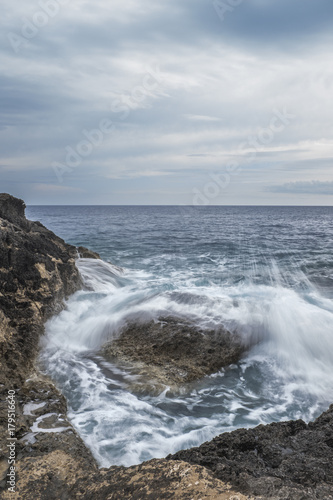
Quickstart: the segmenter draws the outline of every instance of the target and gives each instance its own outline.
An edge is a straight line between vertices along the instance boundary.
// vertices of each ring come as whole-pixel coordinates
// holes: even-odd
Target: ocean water
[[[71,421],[93,453],[101,466],[130,465],[200,444],[223,432],[270,422],[300,418],[309,421],[326,409],[333,399],[333,207],[206,207],[30,206],[27,210],[28,218],[40,221],[69,243],[86,246],[100,253],[103,261],[79,259],[77,264],[88,289],[78,292],[68,300],[66,309],[47,323],[40,358],[42,369],[51,376],[67,399]],[[136,380],[130,369],[107,362],[98,352],[105,341],[116,337],[127,317],[152,318],[167,314],[178,315],[204,327],[223,325],[231,331],[239,333],[251,349],[240,362],[192,384],[179,394],[166,389],[158,395],[131,392],[131,383]]]

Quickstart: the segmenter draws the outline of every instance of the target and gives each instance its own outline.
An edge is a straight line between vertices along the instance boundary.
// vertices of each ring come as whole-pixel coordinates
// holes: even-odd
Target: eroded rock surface
[[[217,479],[206,468],[179,461],[168,461],[163,459],[159,460],[155,459],[144,463],[140,465],[127,468],[121,467],[113,467],[101,470],[96,474],[86,479],[80,480],[72,491],[74,498],[83,498],[87,500],[160,500],[167,499],[198,500],[202,499],[221,500],[256,500],[254,496],[237,493],[231,486]]]
[[[3,431],[0,435],[0,445],[2,453],[0,455],[0,498],[16,499],[63,498],[71,498],[70,489],[80,478],[88,476],[98,471],[97,465],[95,460],[67,419],[67,407],[65,399],[59,392],[48,378],[40,374],[35,373],[16,392],[15,398],[16,402],[15,435],[17,440],[15,447],[16,460],[15,465],[16,492],[8,491],[8,475],[9,470],[7,442],[8,434],[6,430],[7,405],[4,398],[1,403],[0,416]]]
[[[225,433],[199,447],[179,452],[166,458],[186,461],[190,463],[204,466],[213,472],[215,477],[223,481],[231,483],[235,488],[244,493],[262,496],[264,498],[291,500],[333,500],[333,404],[331,407],[312,423],[306,424],[301,420],[261,425],[253,429],[240,429],[230,433]]]
[[[177,387],[216,372],[222,368],[238,361],[246,348],[237,335],[233,334],[222,328],[215,330],[203,330],[179,318],[167,317],[141,324],[132,322],[123,329],[118,338],[104,346],[102,353],[108,360],[126,362],[132,365],[136,372],[149,382],[153,387],[166,386]]]
[[[101,259],[98,253],[81,246],[79,246],[78,249],[77,248],[80,258]]]
[[[19,387],[24,381],[32,366],[38,351],[38,344],[39,338],[44,329],[43,324],[52,314],[61,310],[63,300],[83,286],[75,264],[77,253],[76,247],[66,244],[63,240],[47,229],[41,223],[28,221],[24,216],[25,205],[23,201],[6,194],[0,194],[0,382],[0,386],[11,388]]]
[[[68,421],[66,401],[50,380],[40,374],[33,364],[38,354],[39,339],[44,330],[44,321],[63,308],[63,300],[83,286],[75,261],[78,255],[75,247],[68,245],[40,223],[28,221],[25,217],[25,205],[23,201],[6,194],[0,194],[0,405],[0,498],[42,498],[45,485],[39,480],[44,474],[48,477],[51,485],[53,477],[59,491],[49,498],[63,498],[76,477],[74,471],[81,470],[80,475],[97,470],[96,462]],[[8,492],[7,474],[9,469],[8,456],[8,389],[15,393],[15,444],[17,493]],[[25,495],[24,486],[28,481],[31,492]],[[38,479],[34,484],[33,477]],[[60,470],[67,467],[67,471]]]

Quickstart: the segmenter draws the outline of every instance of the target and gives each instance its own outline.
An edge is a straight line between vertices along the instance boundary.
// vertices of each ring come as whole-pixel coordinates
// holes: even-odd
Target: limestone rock
[[[11,388],[21,385],[32,366],[38,352],[39,337],[43,332],[43,323],[53,314],[60,311],[64,299],[68,297],[82,286],[80,275],[75,265],[77,254],[76,248],[66,243],[38,222],[31,222],[26,219],[24,213],[24,202],[6,194],[0,194],[0,382],[0,386]]]
[[[98,253],[88,249],[82,246],[80,246],[79,248],[78,246],[78,251],[80,258],[87,258],[96,259],[100,259],[100,257]]]
[[[25,217],[25,208],[26,206],[23,200],[14,197],[8,194],[4,193],[0,193],[0,218],[4,219],[20,227],[28,228],[30,224]]]
[[[108,469],[102,469],[98,474],[79,480],[72,492],[74,498],[81,498],[87,500],[105,500],[109,499],[130,500],[153,500],[173,499],[190,500],[255,500],[255,497],[237,493],[231,486],[215,478],[207,469],[180,461],[168,461],[163,459],[159,460],[155,459],[144,463],[140,465],[127,468],[123,467],[112,467]]]
[[[240,429],[230,433],[224,433],[199,447],[182,451],[166,458],[176,460],[183,460],[193,464],[201,465],[212,471],[215,477],[222,481],[229,482],[238,490],[246,494],[259,495],[266,499],[282,500],[313,500],[317,499],[328,500],[333,499],[333,405],[312,423],[306,424],[301,420],[260,425],[253,429]]]
[[[240,338],[236,334],[232,334],[223,328],[216,330],[204,330],[182,319],[173,317],[167,317],[157,320],[142,324],[138,323],[130,323],[124,327],[119,337],[104,346],[102,350],[103,355],[109,360],[129,363],[140,376],[153,386],[165,386],[177,387],[218,371],[222,368],[238,361],[246,349]]]

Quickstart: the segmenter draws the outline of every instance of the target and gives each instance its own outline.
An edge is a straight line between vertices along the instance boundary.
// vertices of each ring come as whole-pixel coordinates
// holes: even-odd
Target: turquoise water
[[[27,207],[27,217],[40,221],[69,243],[86,246],[100,253],[103,261],[80,259],[77,264],[88,288],[70,298],[65,311],[48,322],[41,355],[41,363],[68,399],[70,419],[93,452],[102,467],[117,464],[131,465],[201,443],[224,431],[285,419],[302,418],[308,421],[321,413],[333,401],[333,255],[333,207],[81,207]],[[236,365],[193,384],[179,395],[166,390],[157,396],[132,394],[129,388],[134,376],[129,370],[109,363],[100,356],[99,349],[104,342],[115,337],[128,317],[154,318],[168,314],[187,318],[203,327],[213,328],[222,325],[241,335],[250,347],[249,354]]]

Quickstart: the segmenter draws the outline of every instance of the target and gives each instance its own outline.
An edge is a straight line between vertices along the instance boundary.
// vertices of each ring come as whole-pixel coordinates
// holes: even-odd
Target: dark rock
[[[142,374],[146,381],[156,387],[156,382],[161,385],[178,386],[201,378],[218,371],[222,368],[238,361],[246,349],[237,334],[232,334],[223,328],[216,330],[204,330],[182,319],[171,317],[167,317],[157,320],[142,324],[135,322],[130,323],[124,327],[118,339],[114,340],[103,347],[102,354],[109,360],[131,363],[136,371]]]
[[[78,251],[80,258],[87,258],[96,259],[100,259],[100,257],[98,253],[90,250],[82,246],[80,246],[79,248],[78,246]]]
[[[63,240],[47,229],[41,223],[27,221],[24,214],[25,205],[23,201],[6,194],[0,194],[0,383],[9,388],[14,388],[20,386],[31,369],[38,352],[39,337],[43,332],[43,324],[52,314],[61,310],[63,300],[80,288],[82,284],[75,262],[77,255],[76,248],[66,244]]]
[[[44,332],[44,321],[63,307],[63,300],[83,286],[75,262],[77,255],[76,248],[67,244],[38,222],[27,221],[24,214],[25,203],[8,195],[1,194],[0,200],[0,402],[0,498],[69,498],[69,490],[77,479],[97,471],[97,464],[67,419],[67,407],[65,399],[57,390],[52,382],[38,372],[33,365],[37,356],[40,336]],[[17,487],[15,493],[8,491],[6,482],[9,465],[8,460],[8,405],[7,398],[9,389],[15,392],[15,417],[16,459],[15,466]]]
[[[166,458],[172,460],[183,460],[193,464],[201,465],[211,470],[218,479],[230,483],[238,490],[247,494],[258,495],[268,498],[291,500],[298,499],[307,500],[320,499],[324,500],[333,499],[333,406],[313,422],[307,425],[302,420],[276,423],[268,425],[261,425],[253,429],[240,429],[230,433],[225,433],[199,447],[179,452]]]
[[[29,222],[25,218],[25,208],[26,206],[23,200],[14,197],[8,194],[4,193],[0,193],[0,218],[8,221],[20,227],[29,228]]]

